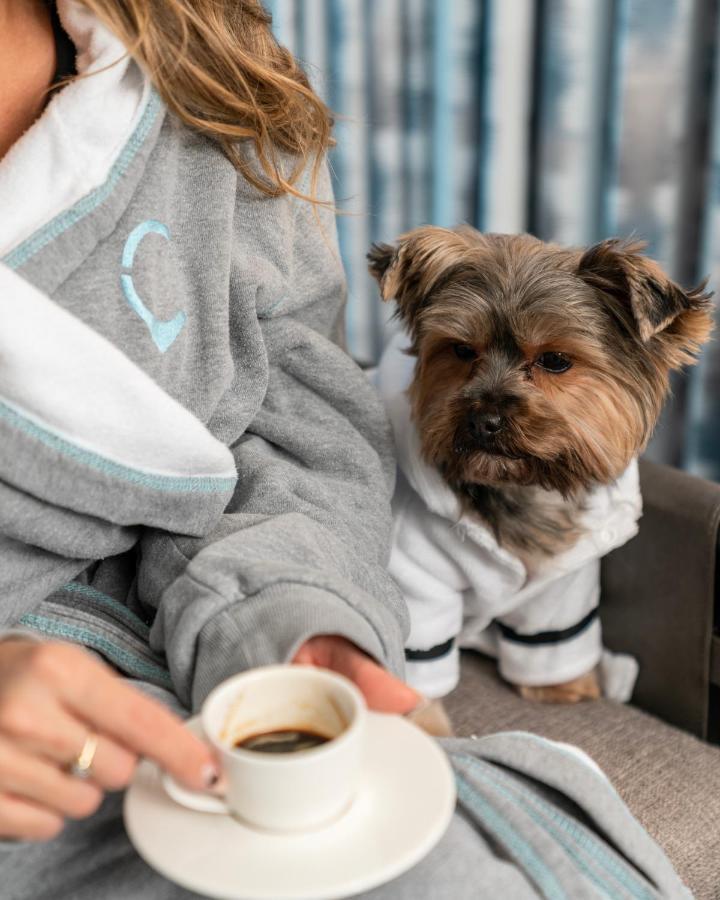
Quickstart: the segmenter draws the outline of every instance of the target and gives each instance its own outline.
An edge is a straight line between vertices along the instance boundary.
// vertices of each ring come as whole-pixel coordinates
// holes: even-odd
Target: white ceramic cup
[[[258,668],[235,676],[220,684],[207,697],[201,711],[201,723],[206,737],[216,750],[221,762],[228,789],[224,798],[188,791],[168,776],[162,780],[167,791],[179,804],[201,811],[232,814],[252,826],[273,831],[296,831],[316,828],[337,818],[349,807],[356,792],[364,749],[366,710],[364,699],[355,685],[344,677],[330,671],[308,666],[283,665]],[[330,740],[314,748],[290,753],[265,753],[234,747],[237,742],[262,733],[285,729],[317,732]]]

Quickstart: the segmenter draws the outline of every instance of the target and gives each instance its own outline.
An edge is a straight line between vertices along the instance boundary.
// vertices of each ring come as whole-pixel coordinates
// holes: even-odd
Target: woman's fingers
[[[16,840],[43,841],[49,840],[57,836],[63,828],[64,823],[62,817],[32,802],[6,794],[0,794],[0,838],[8,838]]]
[[[102,801],[102,791],[97,785],[71,776],[52,764],[5,741],[0,741],[0,792],[11,795],[19,799],[32,801],[63,817],[68,817],[77,819],[87,817],[96,811]]]
[[[78,647],[56,643],[41,644],[21,640],[0,642],[0,837],[46,841],[60,832],[65,818],[82,818],[93,814],[102,801],[102,789],[114,789],[128,785],[139,755],[149,756],[193,789],[208,787],[216,780],[218,769],[210,748],[187,731],[181,720],[155,701],[128,686],[106,666]],[[91,736],[95,744],[87,779],[78,778],[69,772]]]
[[[55,694],[45,684],[26,681],[18,684],[13,692],[6,695],[0,707],[0,738],[28,753],[56,764],[68,770],[82,750],[91,730],[86,723],[64,710]],[[116,790],[128,785],[132,777],[138,757],[126,748],[102,734],[98,734],[96,749],[90,770],[92,780],[105,789]]]
[[[132,753],[152,759],[191,789],[202,790],[215,783],[219,775],[219,769],[213,753],[209,746],[189,732],[184,726],[182,720],[156,701],[129,686],[103,666],[94,665],[92,669],[75,669],[71,676],[57,660],[60,699],[69,712],[88,724],[89,728],[100,735],[126,747]]]
[[[310,639],[299,649],[292,661],[297,664],[317,665],[339,672],[354,682],[364,695],[367,703],[371,709],[383,712],[405,714],[415,708],[421,699],[420,695],[405,683],[391,674],[355,645],[343,637],[335,635],[320,635]]]
[[[105,780],[105,786],[121,786],[136,755],[151,758],[190,788],[203,789],[217,781],[219,770],[211,749],[184,727],[182,720],[159,703],[128,685],[108,667],[83,650],[68,644],[51,643],[22,646],[20,641],[2,646],[2,663],[0,667],[0,736],[8,734],[15,740],[31,741],[42,735],[40,751],[68,764],[77,758],[90,731],[99,737],[91,771]],[[44,711],[58,708],[79,725],[74,729],[50,726],[55,717],[50,714],[42,732],[38,732]]]
[[[69,769],[82,750],[91,731],[86,724],[76,719],[59,707],[47,707],[37,716],[31,729],[26,728],[22,734],[4,732],[20,747],[27,752],[45,759],[64,769]],[[131,781],[137,762],[137,755],[105,736],[98,734],[96,738],[96,747],[89,773],[89,780],[106,790],[118,790],[127,786]]]
[[[420,701],[420,695],[406,684],[384,669],[356,648],[357,653],[344,655],[336,670],[342,672],[355,683],[364,695],[369,708],[381,712],[405,714],[415,708]]]

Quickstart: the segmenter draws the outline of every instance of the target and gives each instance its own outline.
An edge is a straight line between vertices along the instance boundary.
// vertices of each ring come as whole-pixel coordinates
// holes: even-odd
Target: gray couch
[[[716,571],[720,509],[720,486],[645,461],[640,465],[644,512],[637,538],[604,559],[601,610],[606,643],[610,648],[632,653],[640,662],[640,674],[631,706],[624,706],[603,700],[572,706],[539,705],[525,701],[498,678],[494,663],[477,654],[464,654],[462,682],[446,703],[458,735],[468,735],[520,729],[576,744],[588,752],[606,772],[635,815],[662,846],[693,893],[702,900],[720,900],[720,746],[720,643],[714,624],[720,621],[720,593]]]

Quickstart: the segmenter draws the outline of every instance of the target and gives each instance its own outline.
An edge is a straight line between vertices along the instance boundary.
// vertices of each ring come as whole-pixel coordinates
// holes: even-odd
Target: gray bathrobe
[[[388,428],[372,388],[339,345],[344,288],[332,216],[293,199],[267,199],[240,178],[217,146],[174,125],[155,97],[150,99],[134,151],[107,197],[49,225],[46,241],[33,236],[5,258],[0,284],[7,298],[0,346],[14,354],[0,384],[0,626],[20,625],[96,649],[124,673],[172,688],[186,705],[196,707],[219,680],[246,667],[287,659],[307,637],[321,632],[343,634],[399,673],[406,612],[385,568],[389,543],[389,500],[394,468]],[[31,390],[21,374],[34,366],[43,374]]]

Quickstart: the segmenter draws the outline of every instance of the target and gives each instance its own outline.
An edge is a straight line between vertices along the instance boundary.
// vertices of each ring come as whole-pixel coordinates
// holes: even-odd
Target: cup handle
[[[229,809],[224,799],[202,792],[196,792],[183,787],[167,773],[163,773],[161,780],[166,793],[177,803],[187,808],[197,811],[218,814],[229,814]]]

